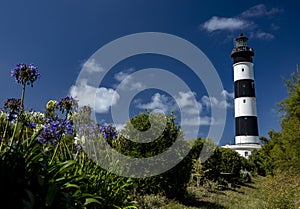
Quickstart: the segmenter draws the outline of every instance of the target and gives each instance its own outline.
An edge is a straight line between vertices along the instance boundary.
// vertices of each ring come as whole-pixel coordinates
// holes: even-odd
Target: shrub
[[[285,172],[283,173],[279,173],[274,176],[267,176],[263,183],[261,192],[262,196],[261,197],[263,201],[263,207],[267,209],[280,208],[278,209],[294,208],[298,207],[300,202],[299,203],[300,185],[300,178],[299,174],[289,173]]]
[[[205,177],[210,180],[217,182],[220,182],[221,184],[226,183],[238,183],[241,179],[241,170],[245,169],[250,171],[251,167],[251,166],[247,160],[243,157],[239,155],[236,151],[229,149],[218,147],[217,147],[214,152],[213,154],[208,160],[203,163],[203,169],[207,171],[206,173],[205,171]]]
[[[171,198],[180,197],[184,193],[191,174],[192,164],[192,160],[197,158],[202,147],[201,143],[191,149],[187,156],[184,156],[183,150],[188,150],[190,147],[187,141],[183,140],[183,136],[179,126],[175,123],[175,116],[171,113],[170,115],[166,116],[162,114],[152,114],[148,113],[142,113],[132,119],[127,123],[123,132],[121,132],[119,140],[115,142],[114,147],[122,153],[129,156],[137,158],[142,158],[155,156],[163,152],[171,146],[175,141],[179,144],[174,152],[177,158],[182,159],[176,166],[162,174],[155,176],[137,179],[133,180],[135,184],[136,191],[139,195],[146,194],[153,194],[162,193]],[[134,142],[141,140],[140,131],[144,131],[149,130],[150,126],[152,131],[143,140],[148,140],[152,142],[145,143],[140,143]],[[129,169],[135,169],[134,165],[130,165]],[[162,133],[156,134],[162,129]],[[156,139],[152,141],[153,137]],[[131,139],[129,141],[125,138]],[[151,125],[150,122],[150,116],[151,120]]]
[[[160,194],[150,194],[148,195],[138,196],[137,199],[137,204],[140,209],[158,209],[168,204],[169,201],[168,200],[164,195]]]

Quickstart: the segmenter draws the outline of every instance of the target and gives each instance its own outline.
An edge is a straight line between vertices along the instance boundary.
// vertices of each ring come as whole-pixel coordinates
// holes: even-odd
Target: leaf
[[[97,199],[93,198],[86,198],[86,200],[84,204],[84,206],[86,206],[92,203],[100,204],[101,206],[101,201],[100,203]]]
[[[77,184],[66,183],[65,188],[73,188],[80,189],[80,186],[76,185]]]
[[[25,191],[27,195],[29,200],[27,201],[28,200],[23,200],[23,205],[24,209],[32,209],[34,208],[35,200],[34,196],[31,191],[30,191],[26,189],[25,190]]]
[[[54,183],[50,184],[47,192],[46,201],[45,205],[48,206],[48,207],[52,205],[53,201],[55,198],[57,192],[57,188],[56,184],[52,184]]]

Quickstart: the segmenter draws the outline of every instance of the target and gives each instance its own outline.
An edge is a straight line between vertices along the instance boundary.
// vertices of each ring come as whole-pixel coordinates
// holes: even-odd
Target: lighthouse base
[[[261,147],[261,145],[259,144],[238,144],[236,145],[226,145],[221,147],[226,148],[228,148],[234,150],[240,154],[242,156],[246,158],[248,158],[254,150],[260,149]]]

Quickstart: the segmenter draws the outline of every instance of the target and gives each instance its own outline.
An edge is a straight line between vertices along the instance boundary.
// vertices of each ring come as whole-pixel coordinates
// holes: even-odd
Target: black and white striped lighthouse
[[[235,97],[234,101],[235,111],[234,113],[235,117],[235,144],[238,145],[255,144],[259,144],[258,129],[257,116],[256,101],[255,92],[254,77],[253,60],[254,52],[253,48],[249,48],[247,44],[248,38],[242,34],[235,39],[235,45],[232,51],[231,56],[233,60],[234,82],[234,93]]]

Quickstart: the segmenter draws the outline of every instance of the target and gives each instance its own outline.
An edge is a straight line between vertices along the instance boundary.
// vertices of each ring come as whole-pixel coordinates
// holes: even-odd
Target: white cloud
[[[197,116],[189,118],[184,118],[182,122],[183,125],[188,126],[206,126],[215,125],[214,120],[215,122],[215,120],[208,116],[204,116],[198,117],[200,116],[196,117]]]
[[[222,109],[231,108],[233,107],[233,103],[234,93],[229,93],[228,91],[224,90],[221,93],[222,99],[218,100],[217,98],[213,97],[203,96],[201,99],[202,104],[208,109],[211,109],[209,108],[214,107]]]
[[[133,70],[131,69],[130,69],[125,72],[120,72],[115,74],[114,77],[118,82],[121,82],[117,85],[114,86],[117,88],[123,90],[132,91],[141,90],[143,88],[143,84],[140,82],[134,80],[134,78],[129,72]]]
[[[119,95],[115,90],[103,87],[98,88],[91,86],[87,84],[87,80],[83,80],[76,86],[72,86],[70,90],[70,95],[73,97],[77,98],[79,101],[79,106],[81,107],[87,105],[94,109],[95,112],[100,113],[104,113],[108,111],[111,106],[116,104],[118,101],[120,96]]]
[[[209,126],[218,125],[223,123],[225,122],[218,121],[215,119],[209,116],[193,116],[195,117],[185,118],[181,121],[182,125],[187,126]]]
[[[242,31],[240,30],[248,31],[252,34],[251,38],[264,39],[273,39],[274,35],[270,33],[262,31],[262,30],[258,24],[251,19],[256,18],[260,18],[267,17],[270,19],[274,17],[277,14],[283,11],[282,9],[278,8],[272,8],[268,9],[264,4],[258,4],[248,9],[240,14],[236,16],[230,17],[222,17],[214,16],[202,24],[202,28],[208,32],[211,33],[215,31]],[[274,23],[270,23],[270,27],[272,31],[279,29],[279,26],[275,25]]]
[[[198,102],[194,99],[196,95],[195,94],[195,93],[190,91],[188,92],[179,92],[179,95],[175,96],[175,99],[178,103],[179,108],[185,113],[190,115],[197,114],[197,113],[202,111],[202,107],[201,103]]]
[[[121,82],[125,79],[130,77],[130,73],[124,72],[119,72],[115,74],[114,77],[118,82]]]
[[[202,27],[209,32],[212,32],[218,30],[237,30],[245,28],[250,26],[252,24],[244,20],[239,18],[233,17],[225,18],[227,17],[220,17],[214,16],[204,23]]]
[[[232,107],[232,101],[230,102],[229,100],[233,100],[233,93],[230,93],[225,90],[221,91],[221,96],[225,99],[220,101],[213,97],[203,96],[201,100],[199,101],[196,100],[196,94],[190,91],[186,92],[178,92],[178,94],[173,96],[173,99],[167,95],[156,93],[151,97],[151,101],[147,103],[143,104],[141,99],[136,99],[135,102],[137,108],[144,109],[158,110],[162,111],[166,114],[173,110],[178,116],[181,115],[181,120],[180,122],[186,137],[187,138],[195,137],[195,130],[198,130],[199,126],[205,126],[218,125],[225,122],[221,121],[217,121],[209,115],[209,113],[203,111],[203,107],[211,108],[211,105],[215,107],[224,109],[225,108]]]
[[[269,40],[274,38],[274,35],[273,34],[261,31],[256,31],[258,32],[253,33],[252,32],[250,37],[256,37],[254,38]]]
[[[122,131],[125,127],[125,123],[117,123],[119,124],[113,123],[115,124],[113,124],[115,128],[116,126],[117,131]]]
[[[171,103],[170,98],[165,95],[161,95],[160,93],[156,93],[151,97],[151,101],[148,103],[144,104],[138,103],[137,106],[138,108],[143,109],[158,110],[162,111],[166,114],[170,111],[170,107],[174,106]]]
[[[222,98],[222,99],[218,100],[217,98],[213,97],[203,96],[200,101],[195,101],[195,93],[190,91],[188,92],[179,92],[177,96],[176,94],[173,99],[165,95],[159,93],[155,93],[152,97],[150,102],[142,105],[142,100],[139,99],[135,100],[136,107],[142,109],[149,109],[154,110],[154,109],[162,111],[166,114],[172,110],[180,112],[181,115],[184,115],[185,120],[181,121],[185,125],[191,126],[200,125],[211,125],[216,124],[214,120],[208,118],[210,117],[198,117],[202,114],[204,114],[203,107],[204,107],[209,111],[211,107],[223,109],[229,108],[233,108],[233,102],[234,92],[231,93],[225,90],[220,93]],[[177,103],[176,105],[175,100]]]
[[[270,16],[283,11],[281,10],[283,9],[275,8],[271,8],[269,11],[267,8],[264,4],[258,4],[245,11],[241,13],[241,16],[246,18],[257,17],[266,16]]]
[[[202,105],[194,99],[195,93],[191,92],[179,92],[178,95],[174,95],[174,99],[166,95],[158,93],[155,93],[152,97],[150,102],[145,104],[141,104],[142,100],[135,100],[138,102],[136,106],[142,109],[146,109],[148,108],[152,110],[156,110],[157,112],[161,111],[167,114],[171,111],[175,111],[175,114],[179,116],[180,113],[181,117],[181,124],[184,134],[185,132],[185,137],[189,138],[193,138],[197,136],[197,131],[200,124],[201,126],[200,114],[202,107]],[[203,125],[207,125],[207,123],[203,123]]]
[[[87,60],[83,65],[83,70],[84,68],[85,72],[91,73],[104,72],[104,68],[102,67],[98,64],[97,64],[95,59],[94,58]]]
[[[200,122],[201,124],[212,125],[218,125],[219,124],[214,118],[206,116],[200,118]]]
[[[224,109],[230,106],[226,101],[224,98],[224,100],[220,100],[220,102],[217,98],[213,97],[203,96],[201,99],[201,101],[206,108],[209,109],[213,107],[216,108]]]
[[[233,99],[234,97],[234,92],[229,92],[225,90],[224,89],[221,93],[222,96],[227,99]]]
[[[270,26],[271,30],[276,31],[274,30],[279,30],[281,28],[279,26],[274,23],[273,22]]]
[[[175,97],[180,113],[184,116],[181,122],[183,126],[191,126],[189,127],[197,126],[201,125],[200,115],[202,111],[202,104],[197,101],[196,102],[195,96],[196,98],[196,93],[189,91],[187,92],[179,92]],[[184,131],[187,132],[189,132],[189,130]]]
[[[187,121],[183,121],[181,122],[185,125],[199,125],[199,121],[198,117],[202,110],[202,105],[194,99],[195,93],[193,92],[179,92],[177,96],[176,94],[173,99],[163,94],[157,93],[155,93],[152,97],[150,102],[145,104],[142,104],[142,100],[135,100],[136,104],[136,107],[142,109],[149,109],[163,112],[166,114],[172,111],[178,112],[182,115],[184,115],[184,118],[189,118],[189,120]]]

